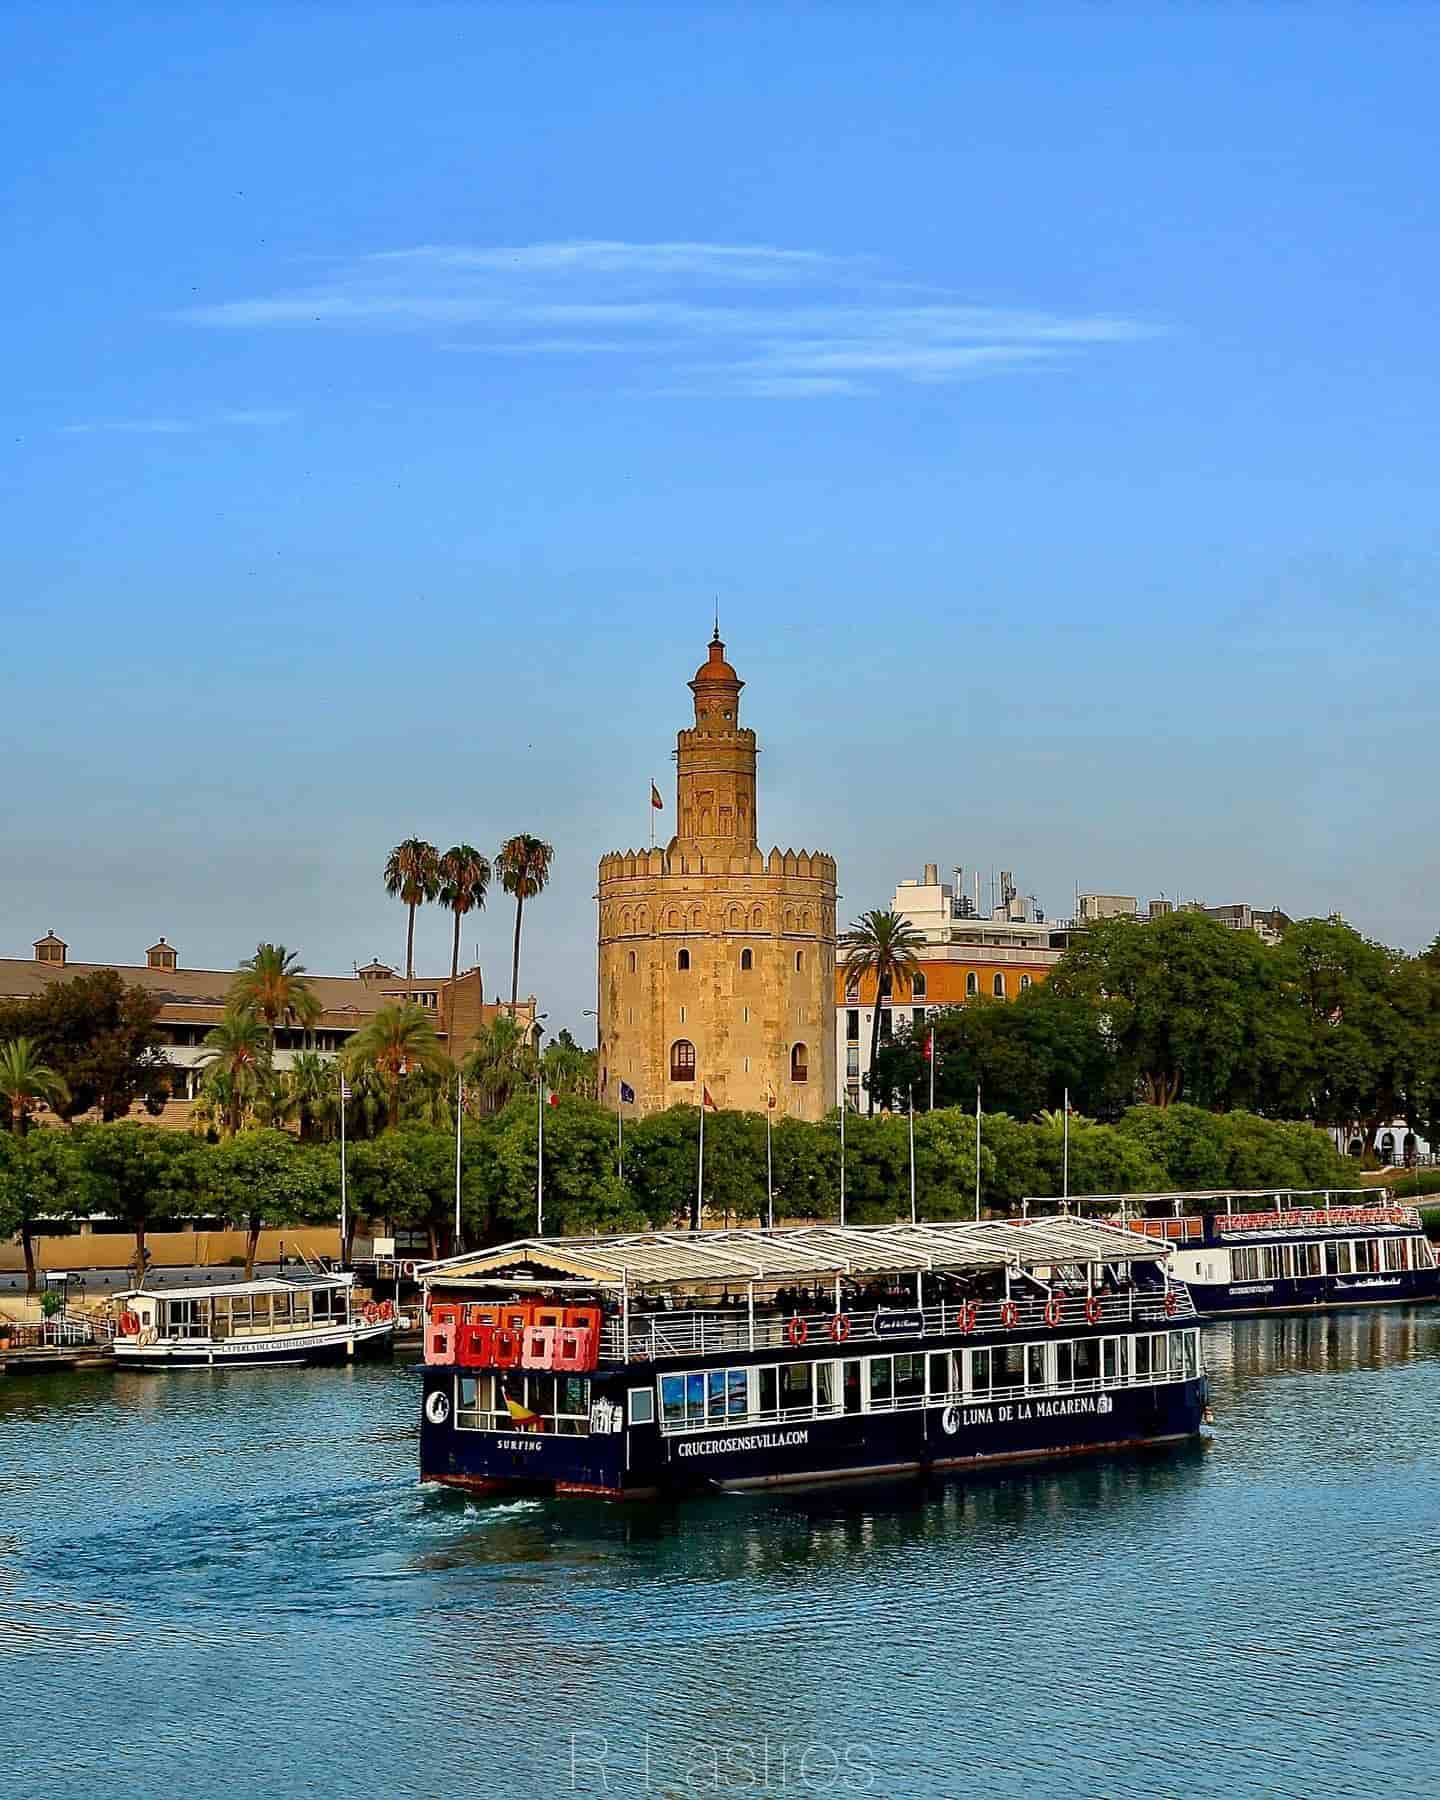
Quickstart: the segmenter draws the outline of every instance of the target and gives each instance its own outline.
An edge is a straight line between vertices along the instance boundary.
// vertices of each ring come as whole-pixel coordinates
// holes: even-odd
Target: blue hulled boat
[[[1200,1433],[1208,1393],[1195,1308],[1184,1286],[1169,1275],[1173,1246],[1112,1224],[1069,1217],[1042,1221],[652,1233],[588,1239],[531,1239],[421,1268],[427,1302],[420,1452],[422,1479],[480,1491],[525,1490],[622,1496],[927,1473],[1182,1441]]]

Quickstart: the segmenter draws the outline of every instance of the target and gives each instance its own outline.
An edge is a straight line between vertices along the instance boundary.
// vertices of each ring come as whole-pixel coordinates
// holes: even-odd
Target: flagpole
[[[980,1218],[981,1190],[980,1160],[981,1156],[981,1086],[977,1080],[976,1095],[976,1178],[975,1201],[975,1218],[978,1223]]]
[[[536,1197],[537,1213],[536,1236],[543,1236],[543,1144],[544,1088],[543,1074],[537,1074],[537,1180]]]
[[[698,1232],[701,1228],[703,1208],[704,1137],[705,1131],[705,1089],[702,1081],[701,1088],[698,1159],[697,1168],[697,1182],[691,1229]]]
[[[912,1225],[918,1224],[916,1194],[913,1091],[913,1086],[908,1089],[909,1107],[908,1111],[909,1125],[909,1176],[911,1221]]]
[[[842,1229],[845,1224],[846,1201],[845,1180],[845,1117],[848,1110],[848,1096],[842,1088],[840,1116],[840,1177],[839,1200],[839,1222]]]
[[[929,1036],[929,1110],[933,1112],[935,1101],[935,1034],[932,1026]]]
[[[772,1138],[772,1119],[773,1097],[767,1095],[766,1125],[767,1129],[766,1148],[767,1183],[767,1224],[770,1229],[774,1228],[774,1208]]]
[[[339,1074],[340,1120],[340,1243],[339,1265],[343,1269],[345,1265],[345,1251],[347,1232],[347,1175],[345,1123],[346,1113],[347,1083],[342,1070]]]
[[[455,1154],[455,1199],[454,1252],[459,1255],[461,1248],[461,1179],[462,1151],[461,1128],[463,1117],[463,1075],[457,1071],[456,1139]]]
[[[623,1099],[617,1102],[617,1179],[623,1181]]]

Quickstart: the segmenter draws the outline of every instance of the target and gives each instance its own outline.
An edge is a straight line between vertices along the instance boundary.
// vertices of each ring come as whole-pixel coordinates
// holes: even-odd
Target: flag
[[[710,1093],[707,1085],[703,1087],[703,1107],[712,1110],[718,1111],[718,1106]]]
[[[934,1056],[934,1034],[933,1030],[927,1036],[923,1049],[923,1058],[928,1062],[933,1060]]]
[[[512,1422],[518,1429],[531,1430],[539,1428],[541,1421],[541,1416],[514,1398],[509,1392],[505,1392],[503,1397]]]
[[[620,1084],[620,1100],[622,1104],[634,1104],[636,1099],[635,1090],[628,1084],[622,1080]]]
[[[767,1110],[774,1110],[777,1104],[776,1096],[773,1089],[767,1085],[766,1093],[767,1097]]]
[[[559,1094],[557,1090],[547,1090],[547,1104],[551,1107],[558,1107],[559,1101]]]
[[[657,810],[663,810],[663,799],[657,786],[652,779],[651,790],[651,807]]]

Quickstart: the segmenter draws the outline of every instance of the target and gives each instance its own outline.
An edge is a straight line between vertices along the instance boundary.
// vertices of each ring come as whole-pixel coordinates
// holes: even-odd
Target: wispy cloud
[[[1129,317],[981,306],[932,286],[893,278],[865,260],[767,246],[621,242],[604,240],[493,247],[428,245],[379,253],[338,269],[326,280],[303,289],[192,308],[178,316],[197,325],[229,329],[334,329],[426,332],[447,352],[551,359],[632,357],[653,388],[667,393],[720,392],[774,398],[858,394],[899,384],[946,383],[1060,363],[1087,351],[1155,335],[1155,328]]]
[[[299,415],[292,409],[234,409],[197,417],[106,418],[71,423],[58,428],[63,435],[82,435],[111,433],[161,436],[184,435],[225,426],[260,427],[288,423]]]

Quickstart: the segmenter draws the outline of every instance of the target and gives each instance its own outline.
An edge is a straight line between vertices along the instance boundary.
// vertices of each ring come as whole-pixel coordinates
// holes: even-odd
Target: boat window
[[[1131,1340],[1126,1337],[1118,1339],[1117,1344],[1119,1360],[1119,1377],[1123,1382],[1130,1378],[1132,1360],[1131,1353]]]
[[[893,1396],[893,1376],[892,1361],[888,1356],[869,1359],[869,1404],[872,1409],[891,1405]]]
[[[1183,1336],[1184,1371],[1186,1378],[1193,1379],[1198,1373],[1198,1330],[1186,1330]]]
[[[1434,1254],[1427,1238],[1421,1236],[1412,1240],[1414,1251],[1414,1266],[1418,1269],[1432,1269],[1436,1266]]]
[[[928,1391],[931,1396],[947,1396],[958,1392],[960,1384],[957,1364],[958,1352],[931,1352],[928,1359]]]
[[[818,1412],[838,1412],[841,1408],[839,1373],[840,1365],[827,1361],[816,1364],[816,1407]]]
[[[693,1372],[686,1376],[686,1412],[687,1422],[693,1425],[704,1423],[705,1413],[706,1375],[702,1372]]]
[[[1352,1246],[1349,1241],[1331,1241],[1324,1246],[1326,1270],[1330,1275],[1343,1274],[1348,1275],[1353,1272],[1353,1261]]]
[[[1391,1271],[1407,1269],[1409,1265],[1408,1248],[1408,1241],[1403,1238],[1383,1240],[1384,1267]]]
[[[1322,1245],[1317,1242],[1311,1242],[1294,1245],[1295,1255],[1295,1273],[1297,1278],[1306,1279],[1320,1276],[1323,1272]]]
[[[1354,1255],[1354,1267],[1356,1272],[1374,1272],[1378,1267],[1378,1244],[1376,1240],[1356,1240],[1353,1245]]]
[[[760,1413],[776,1413],[779,1409],[779,1368],[761,1368],[760,1373]]]
[[[1044,1388],[1047,1384],[1046,1361],[1046,1346],[1037,1342],[1027,1347],[1027,1386],[1034,1388]]]
[[[1107,1382],[1112,1382],[1116,1379],[1117,1373],[1116,1339],[1108,1338],[1102,1341],[1102,1378]]]
[[[475,1377],[461,1376],[456,1378],[455,1407],[455,1428],[473,1430],[490,1429],[494,1401],[493,1396],[494,1376],[486,1375]]]
[[[1284,1273],[1284,1261],[1282,1253],[1283,1246],[1268,1245],[1261,1248],[1261,1265],[1263,1277],[1268,1280],[1282,1279]]]
[[[708,1402],[706,1417],[709,1423],[723,1423],[726,1416],[726,1370],[713,1370],[708,1373]]]
[[[287,1293],[276,1293],[272,1297],[273,1320],[276,1328],[288,1327],[291,1321],[291,1296]]]
[[[1074,1343],[1074,1377],[1077,1382],[1094,1382],[1099,1376],[1099,1345],[1096,1339],[1082,1339]]]
[[[236,1331],[248,1330],[251,1323],[251,1296],[231,1296],[231,1313],[233,1326]]]
[[[732,1418],[744,1418],[748,1408],[748,1377],[745,1369],[732,1369],[727,1372],[728,1390],[728,1416]]]
[[[1252,1247],[1231,1250],[1231,1280],[1238,1282],[1259,1280],[1260,1274],[1259,1249]]]
[[[298,1325],[310,1324],[311,1318],[311,1295],[309,1291],[295,1292],[292,1298],[292,1303],[294,1322]]]
[[[1055,1373],[1056,1386],[1069,1387],[1073,1380],[1073,1344],[1066,1342],[1055,1345]]]
[[[897,1402],[923,1397],[924,1391],[924,1360],[920,1354],[906,1354],[895,1357],[894,1378],[894,1394]]]
[[[969,1378],[968,1387],[973,1393],[988,1394],[991,1384],[991,1350],[987,1348],[978,1350],[963,1352],[967,1359],[967,1367]]]
[[[813,1407],[813,1364],[805,1362],[782,1365],[780,1372],[781,1380],[781,1407],[786,1410],[801,1408],[808,1410]]]
[[[628,1395],[630,1424],[635,1425],[647,1425],[654,1422],[654,1394],[650,1388],[631,1388]]]
[[[685,1423],[685,1379],[678,1375],[668,1375],[661,1378],[662,1419],[667,1427],[678,1428]]]
[[[1158,1376],[1166,1374],[1170,1363],[1170,1338],[1165,1334],[1157,1334],[1151,1338],[1152,1347],[1151,1364],[1153,1373]],[[1178,1362],[1179,1351],[1176,1346],[1175,1354]]]
[[[1133,1339],[1134,1363],[1134,1371],[1137,1378],[1148,1377],[1151,1371],[1150,1338],[1142,1336]]]
[[[1006,1345],[995,1349],[992,1370],[992,1384],[996,1389],[1022,1387],[1025,1379],[1025,1345]]]

